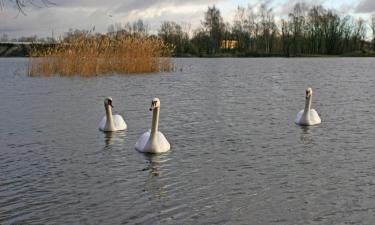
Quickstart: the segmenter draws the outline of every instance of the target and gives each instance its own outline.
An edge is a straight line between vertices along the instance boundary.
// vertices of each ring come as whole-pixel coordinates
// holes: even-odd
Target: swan
[[[160,105],[160,101],[158,98],[154,98],[151,103],[150,111],[153,111],[152,126],[151,130],[149,130],[142,135],[140,137],[138,140],[135,145],[135,149],[140,152],[149,153],[161,153],[166,152],[170,150],[170,145],[168,141],[164,135],[159,131],[158,130],[159,119]]]
[[[105,107],[106,114],[102,119],[99,124],[99,130],[106,132],[110,132],[124,130],[127,128],[127,125],[121,115],[112,115],[112,109],[113,107],[112,102],[112,98],[108,97],[106,97],[104,101],[104,109]]]
[[[295,123],[299,125],[307,126],[319,124],[321,123],[321,120],[316,110],[311,108],[312,98],[312,89],[310,88],[309,87],[306,91],[306,98],[305,109],[299,111],[295,120]]]

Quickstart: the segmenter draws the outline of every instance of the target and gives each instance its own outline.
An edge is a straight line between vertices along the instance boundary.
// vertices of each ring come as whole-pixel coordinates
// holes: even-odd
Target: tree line
[[[249,5],[245,7],[237,6],[232,23],[225,22],[220,11],[216,6],[208,7],[204,14],[200,27],[192,30],[190,23],[179,23],[172,21],[163,21],[156,34],[150,34],[150,27],[142,20],[138,20],[132,23],[117,23],[109,26],[107,35],[113,38],[120,37],[124,35],[139,36],[153,36],[161,39],[174,47],[173,56],[288,56],[327,55],[336,55],[356,53],[362,54],[366,53],[375,54],[375,13],[368,22],[360,18],[356,19],[348,15],[339,15],[336,11],[327,9],[320,5],[314,6],[309,6],[303,3],[297,3],[286,18],[276,19],[273,9],[265,4],[254,6]],[[41,39],[34,36],[30,37],[22,37],[17,41],[36,41],[54,43],[55,39],[51,38]],[[91,31],[70,30],[59,40],[72,38],[82,32],[94,32],[95,28]],[[368,33],[372,33],[372,40],[365,39]],[[3,34],[0,41],[7,41],[7,36]]]
[[[208,8],[201,23],[201,27],[195,30],[190,40],[186,29],[178,23],[166,21],[162,23],[158,36],[167,42],[176,46],[175,55],[187,55],[206,56],[225,55],[248,56],[265,56],[269,55],[290,56],[313,55],[338,55],[346,53],[357,52],[375,51],[375,15],[373,15],[370,24],[373,38],[372,41],[366,41],[367,25],[366,21],[362,19],[355,19],[349,16],[341,16],[333,10],[326,9],[322,6],[315,6],[309,7],[303,3],[297,3],[288,17],[276,22],[273,9],[264,4],[257,7],[250,6],[246,7],[238,6],[232,24],[224,22],[219,9],[214,6]]]

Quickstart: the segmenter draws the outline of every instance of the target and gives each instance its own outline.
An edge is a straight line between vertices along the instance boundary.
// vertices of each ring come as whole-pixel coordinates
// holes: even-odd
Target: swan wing
[[[104,131],[106,123],[106,116],[104,116],[100,122],[99,125],[99,130]]]
[[[114,125],[116,130],[123,130],[127,129],[127,125],[122,116],[120,115],[113,115],[113,119]]]
[[[162,132],[158,131],[157,136],[158,143],[160,151],[161,152],[166,152],[170,150],[170,144]]]
[[[145,152],[145,148],[148,141],[150,137],[150,130],[142,134],[138,140],[137,141],[135,145],[135,149],[138,151],[143,152]]]
[[[311,125],[319,124],[321,123],[321,119],[316,110],[315,109],[311,109],[309,113],[310,113],[310,117]]]
[[[302,114],[303,116],[304,110],[302,110],[298,112],[296,117],[295,120],[296,125],[297,124],[301,124]]]

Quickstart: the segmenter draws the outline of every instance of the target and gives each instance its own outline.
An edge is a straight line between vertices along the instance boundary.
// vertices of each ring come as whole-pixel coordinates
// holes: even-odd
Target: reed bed
[[[151,72],[171,71],[173,68],[170,57],[173,51],[173,47],[162,42],[163,41],[155,37],[146,37],[123,35],[116,35],[114,38],[107,35],[91,35],[88,33],[82,33],[46,49],[35,49],[32,53],[28,68],[28,74],[31,76],[48,76],[52,75],[71,76],[92,76],[106,74],[150,73]]]

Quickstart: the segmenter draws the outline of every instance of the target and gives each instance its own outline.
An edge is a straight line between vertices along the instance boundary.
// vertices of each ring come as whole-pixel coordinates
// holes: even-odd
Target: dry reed
[[[70,76],[89,76],[107,74],[147,73],[152,72],[169,71],[173,69],[170,57],[174,48],[166,44],[161,40],[155,37],[146,37],[123,35],[117,35],[113,38],[106,35],[91,35],[88,33],[81,33],[64,41],[44,50],[34,50],[30,59],[28,70],[29,76],[36,76],[40,75],[45,76],[55,75]]]

